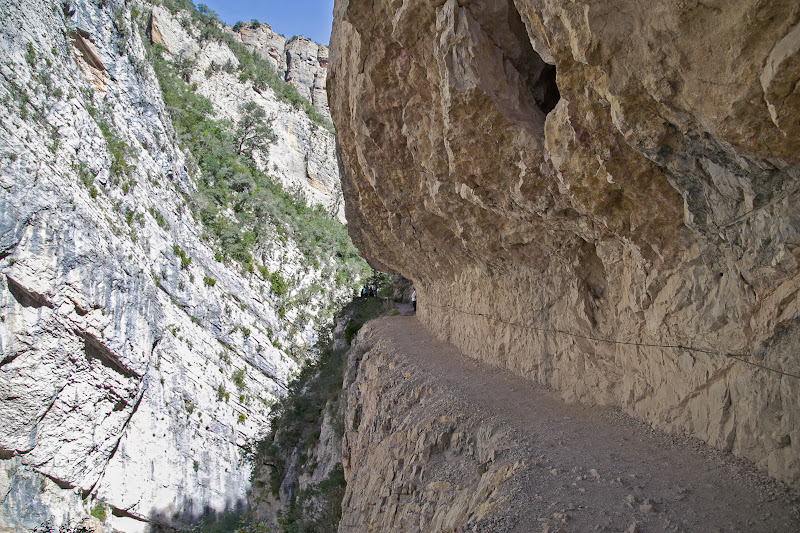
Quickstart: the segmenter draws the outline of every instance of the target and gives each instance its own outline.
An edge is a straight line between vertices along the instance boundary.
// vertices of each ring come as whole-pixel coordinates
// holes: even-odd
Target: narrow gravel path
[[[466,358],[456,348],[435,338],[413,317],[410,306],[399,306],[400,315],[375,322],[379,337],[390,339],[394,349],[422,372],[426,372],[480,414],[512,429],[515,438],[511,459],[526,464],[504,487],[508,495],[497,517],[471,527],[470,531],[568,532],[599,531],[796,532],[800,531],[800,500],[797,495],[754,469],[749,463],[713,449],[696,440],[662,434],[614,409],[565,404],[552,392],[513,375]]]

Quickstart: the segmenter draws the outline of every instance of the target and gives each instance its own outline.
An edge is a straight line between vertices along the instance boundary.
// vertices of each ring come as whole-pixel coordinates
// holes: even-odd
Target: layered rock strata
[[[659,428],[690,435],[749,459],[778,479],[800,487],[800,339],[798,258],[800,166],[798,35],[800,8],[795,2],[657,3],[536,0],[394,1],[336,0],[328,84],[329,99],[338,137],[346,210],[352,238],[376,268],[398,272],[413,281],[419,296],[419,317],[432,331],[470,355],[558,389],[566,400],[615,405]]]
[[[245,442],[268,427],[269,406],[299,366],[282,347],[314,341],[314,326],[298,320],[300,312],[313,316],[349,289],[337,293],[323,258],[316,269],[307,265],[290,236],[252,251],[258,264],[291,280],[291,295],[312,285],[325,289],[283,312],[267,278],[215,257],[214,243],[191,213],[189,197],[198,194],[138,31],[146,24],[148,4],[76,0],[63,4],[36,0],[1,3],[0,76],[0,277],[0,531],[29,531],[48,522],[56,528],[94,512],[109,530],[142,531],[154,524],[180,525],[210,510],[223,511],[246,501],[250,469],[241,463]],[[302,111],[289,110],[285,122],[303,131],[316,131]]]

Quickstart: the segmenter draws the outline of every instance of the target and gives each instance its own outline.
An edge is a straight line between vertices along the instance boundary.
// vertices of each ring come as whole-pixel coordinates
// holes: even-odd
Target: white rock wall
[[[279,99],[271,89],[257,91],[250,82],[241,82],[238,72],[228,73],[223,70],[209,71],[212,65],[238,64],[236,57],[226,45],[215,41],[198,42],[193,36],[197,32],[183,27],[181,21],[189,17],[183,11],[173,15],[163,7],[155,6],[153,10],[153,23],[169,53],[175,58],[186,58],[195,61],[190,81],[197,84],[197,92],[212,101],[219,118],[236,123],[241,119],[240,106],[252,101],[262,107],[271,121],[276,141],[257,154],[261,169],[277,179],[288,189],[300,189],[310,203],[323,206],[344,221],[344,212],[335,151],[335,135],[310,121],[304,110],[295,109],[292,105]],[[298,64],[318,61],[316,55],[322,46],[299,37],[287,42],[286,57],[293,57],[294,65],[288,72],[294,72],[302,82],[295,83],[301,95],[314,103],[322,97],[327,111],[324,76]],[[270,36],[276,38],[267,25],[263,23],[257,30],[243,29],[243,35],[257,34],[261,40],[248,39],[249,47],[264,58],[273,57],[263,51],[272,50]]]
[[[204,509],[223,510],[247,498],[249,469],[239,464],[246,439],[266,430],[270,404],[298,366],[280,347],[314,340],[311,326],[299,326],[291,338],[286,325],[303,312],[314,314],[324,302],[317,298],[279,318],[267,283],[233,265],[215,261],[213,246],[192,216],[186,199],[195,192],[137,29],[124,2],[112,1],[102,7],[85,0],[74,0],[65,15],[60,2],[3,0],[0,9],[3,37],[0,41],[0,188],[0,372],[0,531],[27,531],[49,520],[56,525],[79,519],[100,504],[107,508],[106,529],[144,531],[148,520],[160,522],[197,518]],[[319,271],[300,266],[300,257],[290,239],[260,251],[259,262],[293,280],[296,289],[321,280]],[[121,171],[111,152],[123,150],[128,172]],[[192,260],[182,267],[175,244]],[[140,14],[148,6],[132,3]]]
[[[267,23],[260,23],[254,29],[251,23],[244,23],[235,31],[231,27],[226,28],[236,40],[261,57],[268,60],[287,82],[292,83],[304,97],[310,101],[324,117],[330,119],[330,112],[327,99],[326,86],[328,59],[328,47],[301,36],[294,36],[289,39],[280,34],[275,33]]]

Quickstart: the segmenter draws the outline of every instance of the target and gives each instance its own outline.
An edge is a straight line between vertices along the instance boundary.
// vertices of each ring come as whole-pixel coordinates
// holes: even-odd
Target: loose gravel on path
[[[508,427],[516,438],[505,459],[525,464],[505,485],[506,499],[495,516],[461,528],[462,532],[558,532],[602,531],[659,532],[800,532],[800,501],[798,495],[758,471],[747,462],[686,437],[665,434],[612,408],[566,404],[549,390],[507,372],[468,359],[450,344],[435,339],[410,313],[410,307],[400,307],[401,315],[377,321],[378,336],[390,339],[399,356],[406,358],[420,371],[436,377],[438,382],[481,416]]]

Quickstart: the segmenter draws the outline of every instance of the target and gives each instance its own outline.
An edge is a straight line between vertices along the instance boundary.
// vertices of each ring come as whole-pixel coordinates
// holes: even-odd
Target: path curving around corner
[[[490,518],[471,524],[460,532],[550,532],[617,531],[644,532],[800,532],[800,497],[744,461],[689,438],[667,435],[613,409],[566,404],[550,391],[514,375],[467,358],[454,347],[433,337],[414,317],[409,306],[400,306],[400,316],[384,318],[370,324],[375,336],[389,341],[396,356],[421,373],[427,374],[478,416],[507,427],[514,439],[503,460],[523,465],[502,485],[503,501]]]

